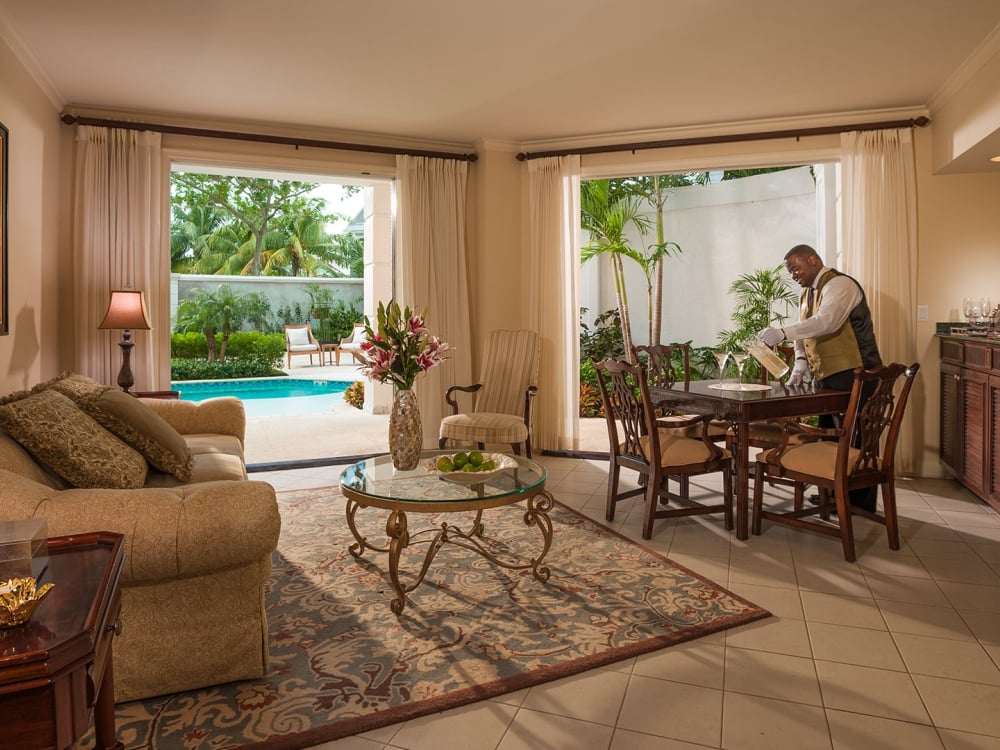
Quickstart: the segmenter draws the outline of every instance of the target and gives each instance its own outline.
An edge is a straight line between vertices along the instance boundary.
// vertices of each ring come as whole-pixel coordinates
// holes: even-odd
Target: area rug
[[[264,678],[117,706],[118,735],[125,747],[158,750],[219,750],[223,748],[298,749],[546,682],[766,617],[769,613],[692,572],[557,503],[551,513],[554,529],[553,545],[545,561],[552,571],[548,582],[537,581],[530,573],[505,571],[468,550],[445,545],[398,617],[389,610],[392,596],[384,553],[368,551],[360,561],[347,552],[352,539],[344,518],[344,500],[336,488],[279,493],[282,531],[266,596],[271,637],[270,670]],[[526,527],[520,505],[485,512],[486,537],[505,540],[508,552],[537,554],[541,541],[538,529]],[[385,516],[374,509],[358,513],[360,529],[373,543],[384,544]],[[422,523],[439,525],[443,517],[410,515],[410,531]]]

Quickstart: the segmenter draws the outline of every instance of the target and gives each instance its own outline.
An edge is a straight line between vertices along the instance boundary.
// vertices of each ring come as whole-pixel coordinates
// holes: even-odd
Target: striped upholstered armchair
[[[525,330],[495,330],[489,335],[480,382],[472,385],[455,385],[446,389],[445,398],[452,412],[441,420],[439,435],[439,446],[444,449],[450,441],[456,444],[470,443],[482,450],[489,444],[510,445],[516,455],[520,455],[522,445],[527,457],[531,458],[532,403],[537,391],[539,356],[539,342],[537,333]],[[458,399],[460,393],[472,394],[471,411],[461,412]]]

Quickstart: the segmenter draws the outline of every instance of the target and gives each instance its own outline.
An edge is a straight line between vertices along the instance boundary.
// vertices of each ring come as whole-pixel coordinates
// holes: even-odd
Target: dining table
[[[766,384],[708,380],[677,382],[671,387],[649,385],[649,392],[654,404],[684,412],[698,414],[729,423],[734,432],[735,492],[736,537],[742,541],[749,537],[749,426],[752,422],[780,418],[845,412],[850,398],[850,391],[819,388],[812,385],[791,386],[779,381],[772,381]]]

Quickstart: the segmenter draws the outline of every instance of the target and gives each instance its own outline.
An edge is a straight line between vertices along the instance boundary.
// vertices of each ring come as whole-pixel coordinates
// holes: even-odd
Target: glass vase
[[[422,444],[422,426],[415,390],[395,390],[389,421],[389,450],[393,465],[398,470],[407,471],[416,468],[419,461]]]

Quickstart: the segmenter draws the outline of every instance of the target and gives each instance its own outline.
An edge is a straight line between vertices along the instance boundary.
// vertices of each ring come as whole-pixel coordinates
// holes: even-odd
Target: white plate
[[[436,468],[436,463],[442,456],[440,455],[428,460],[428,467],[437,472],[442,479],[463,484],[474,484],[487,481],[503,473],[509,469],[516,467],[517,463],[515,459],[502,453],[483,453],[484,460],[491,459],[496,463],[496,468],[490,471],[470,472],[459,471],[447,472],[441,472]]]

